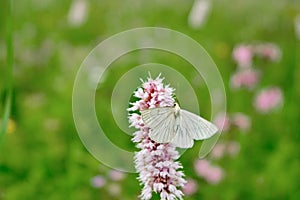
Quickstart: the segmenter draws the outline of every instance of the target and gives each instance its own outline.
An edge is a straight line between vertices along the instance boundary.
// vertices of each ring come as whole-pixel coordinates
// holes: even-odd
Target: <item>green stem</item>
[[[7,92],[6,93],[6,97],[4,107],[4,112],[2,118],[2,123],[0,131],[0,146],[3,142],[5,133],[6,133],[8,123],[10,114],[11,112],[11,106],[12,86],[13,64],[14,60],[13,41],[13,23],[12,8],[13,0],[9,0],[8,3],[7,15],[6,26],[7,35],[6,38],[6,49],[7,55],[6,76],[6,84],[7,84],[6,88]]]

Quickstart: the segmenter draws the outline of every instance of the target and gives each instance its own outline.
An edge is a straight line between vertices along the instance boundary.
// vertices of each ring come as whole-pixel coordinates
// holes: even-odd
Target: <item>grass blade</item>
[[[13,4],[12,0],[9,0],[8,3],[7,7],[8,7],[7,11],[6,32],[7,32],[6,41],[7,62],[6,71],[6,91],[7,89],[4,108],[4,112],[2,118],[2,122],[0,132],[0,146],[3,142],[5,133],[6,133],[8,123],[11,111],[11,107],[12,85],[13,64],[14,60],[13,41],[13,27],[12,4]]]

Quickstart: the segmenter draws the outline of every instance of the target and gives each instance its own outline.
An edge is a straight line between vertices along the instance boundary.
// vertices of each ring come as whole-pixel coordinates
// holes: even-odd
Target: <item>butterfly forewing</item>
[[[145,124],[150,128],[157,128],[158,124],[159,124],[168,117],[171,111],[172,113],[172,108],[170,107],[166,107],[162,108],[153,108],[141,111],[142,119]]]
[[[185,110],[180,110],[181,122],[181,126],[186,128],[187,134],[187,135],[193,139],[199,140],[206,139],[210,137],[215,134],[218,130],[218,128],[213,124],[204,119],[197,115],[193,113],[189,112]]]
[[[156,142],[161,143],[167,143],[171,141],[174,138],[175,134],[174,129],[175,117],[174,113],[175,111],[173,107],[166,107],[162,108],[154,108],[141,111],[143,121],[144,121],[145,125],[149,127],[150,129],[149,137]]]

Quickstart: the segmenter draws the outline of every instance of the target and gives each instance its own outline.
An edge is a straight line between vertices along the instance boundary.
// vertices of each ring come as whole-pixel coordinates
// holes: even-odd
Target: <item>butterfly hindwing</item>
[[[186,128],[187,132],[187,133],[192,139],[199,140],[206,139],[210,137],[215,134],[218,130],[218,128],[213,124],[199,116],[195,114],[185,110],[180,109],[181,122],[181,126]]]
[[[174,128],[175,136],[171,142],[172,143],[177,147],[182,148],[191,148],[193,146],[194,142],[192,138],[188,135],[187,131],[188,129],[186,127],[182,126],[181,121],[182,121],[181,116],[178,116],[175,120],[175,124]]]

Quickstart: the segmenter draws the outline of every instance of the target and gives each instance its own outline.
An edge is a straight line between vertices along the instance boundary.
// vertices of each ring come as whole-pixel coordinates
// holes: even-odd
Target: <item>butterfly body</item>
[[[143,121],[150,129],[149,137],[156,142],[161,143],[172,143],[176,146],[182,148],[190,148],[194,145],[194,140],[200,140],[209,138],[217,132],[217,127],[211,123],[197,115],[188,111],[181,109],[177,103],[172,107],[154,108],[141,111]]]
[[[175,111],[175,114],[174,112],[175,116],[178,116],[180,111],[180,108],[178,104],[176,102],[174,107]]]

